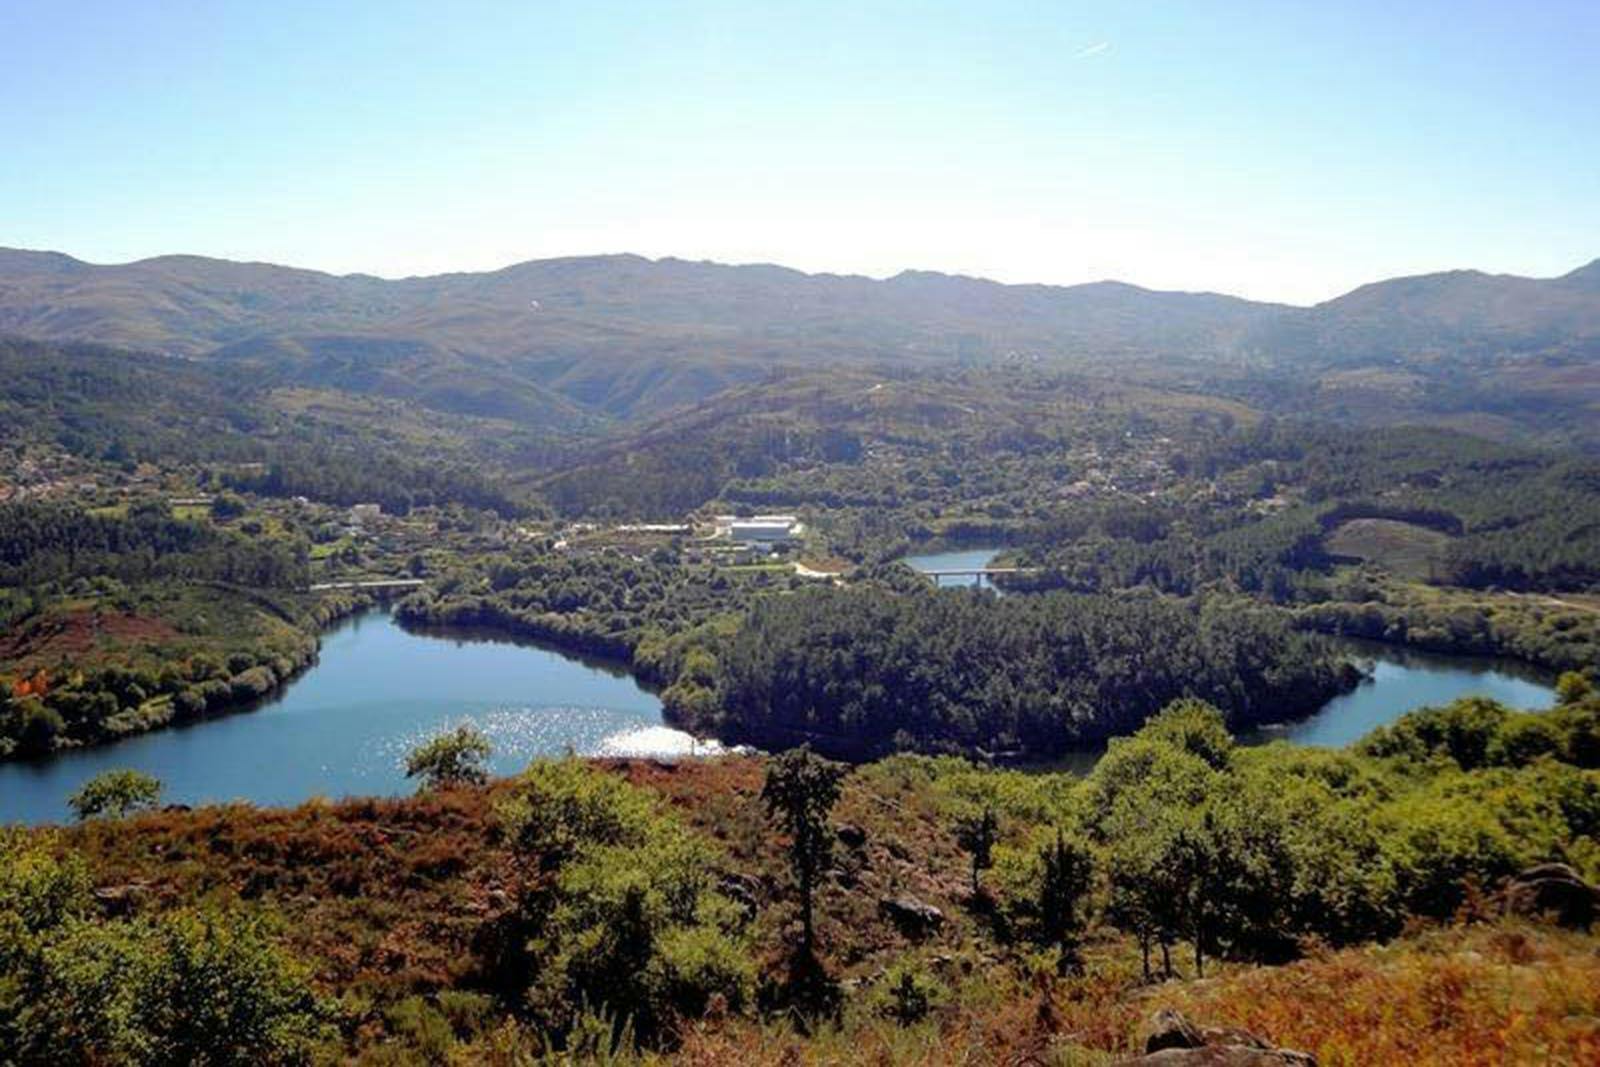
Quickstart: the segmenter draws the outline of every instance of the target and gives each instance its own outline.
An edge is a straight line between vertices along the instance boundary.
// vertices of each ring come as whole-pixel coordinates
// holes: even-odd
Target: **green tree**
[[[464,725],[435,737],[413,749],[407,756],[406,773],[408,778],[421,777],[421,790],[445,789],[470,784],[481,784],[487,780],[486,764],[492,752],[491,743],[471,725]]]
[[[96,911],[87,864],[76,853],[60,848],[57,839],[16,828],[0,828],[0,1063],[50,1063],[54,1027],[45,1013],[52,1007],[39,999],[45,976],[45,950],[68,923],[84,919]]]
[[[120,818],[134,812],[153,808],[159,800],[164,785],[158,778],[129,768],[103,772],[92,778],[68,798],[68,805],[80,821],[102,816]]]
[[[1053,842],[1042,850],[1040,856],[1042,875],[1038,893],[1038,910],[1040,930],[1044,940],[1055,945],[1058,951],[1058,966],[1064,972],[1076,963],[1079,938],[1086,924],[1094,867],[1092,855],[1087,844],[1075,837],[1069,838],[1058,828]]]
[[[125,923],[73,924],[45,951],[46,974],[39,998],[49,1006],[42,1020],[53,1032],[44,1042],[58,1059],[153,1065],[193,1064],[220,1067],[305,1063],[313,1046],[325,1037],[324,1009],[311,989],[309,970],[277,947],[261,918],[209,911],[180,913]]]
[[[1579,671],[1567,671],[1562,673],[1558,679],[1556,689],[1558,702],[1563,705],[1577,703],[1594,692],[1594,686],[1588,676]]]
[[[237,494],[225,491],[214,496],[211,505],[211,513],[213,517],[224,520],[237,517],[245,512],[247,506],[244,500]]]
[[[993,866],[993,848],[999,837],[999,822],[992,805],[986,803],[980,812],[968,812],[957,818],[955,829],[955,834],[958,844],[971,855],[971,882],[973,895],[976,899],[981,891],[980,872]]]
[[[710,883],[716,856],[706,841],[690,831],[649,792],[575,758],[533,763],[497,811],[522,873],[516,910],[492,934],[498,982],[532,1013],[541,1028],[563,1036],[582,1024],[585,1004],[612,1018],[635,1039],[650,1044],[668,1032],[675,1018],[700,1016],[714,996],[736,1011],[748,1001],[754,980],[752,958],[741,932],[743,913]]]
[[[828,818],[839,797],[846,767],[815,755],[807,745],[786,752],[770,761],[762,793],[769,817],[774,819],[789,837],[788,856],[799,889],[802,924],[802,953],[809,957],[814,951],[814,895],[816,883],[832,856],[833,834]]]

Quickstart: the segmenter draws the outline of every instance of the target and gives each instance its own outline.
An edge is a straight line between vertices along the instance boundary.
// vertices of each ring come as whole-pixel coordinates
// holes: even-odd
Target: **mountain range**
[[[1195,375],[1228,384],[1267,378],[1288,402],[1340,417],[1459,419],[1520,422],[1531,411],[1567,427],[1590,419],[1600,401],[1600,260],[1552,280],[1456,271],[1375,282],[1308,309],[1206,293],[1160,292],[1113,281],[1071,286],[1009,285],[967,277],[911,270],[887,279],[621,255],[534,260],[495,271],[391,280],[189,256],[164,256],[121,265],[93,265],[60,253],[0,249],[0,334],[100,343],[200,360],[237,362],[294,384],[394,397],[436,410],[562,425],[656,416],[781,370],[843,365],[904,369],[1022,362],[1150,376]]]

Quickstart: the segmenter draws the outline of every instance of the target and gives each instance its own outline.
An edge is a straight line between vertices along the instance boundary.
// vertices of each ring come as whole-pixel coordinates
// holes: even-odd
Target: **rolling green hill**
[[[1268,410],[1374,425],[1429,423],[1496,437],[1600,448],[1600,265],[1592,264],[1557,279],[1535,279],[1459,271],[1376,282],[1310,309],[1264,304],[1208,293],[1156,292],[1112,281],[1067,287],[1009,284],[913,270],[885,279],[619,255],[529,261],[496,271],[389,280],[181,255],[99,267],[56,253],[0,250],[0,334],[101,343],[226,364],[284,385],[387,397],[445,413],[493,418],[556,431],[604,429],[611,421],[643,422],[777,375],[846,367],[899,373],[969,367],[1021,366],[1084,371],[1163,386],[1198,388]]]

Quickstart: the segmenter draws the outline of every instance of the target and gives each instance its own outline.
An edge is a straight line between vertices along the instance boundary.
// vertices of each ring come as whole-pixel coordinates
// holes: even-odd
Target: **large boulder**
[[[1146,1028],[1145,1055],[1121,1062],[1130,1065],[1185,1067],[1315,1067],[1315,1057],[1303,1052],[1276,1048],[1255,1034],[1235,1028],[1199,1028],[1179,1011],[1163,1009],[1155,1014]]]
[[[1179,1011],[1163,1008],[1154,1015],[1148,1027],[1144,1045],[1147,1054],[1169,1049],[1192,1049],[1201,1047],[1206,1043],[1201,1031]]]
[[[1549,916],[1563,926],[1588,930],[1600,916],[1600,889],[1588,883],[1569,865],[1558,863],[1546,863],[1527,869],[1511,879],[1503,893],[1506,913],[1533,918]]]
[[[942,927],[946,918],[939,908],[921,901],[909,895],[903,894],[893,897],[885,897],[878,901],[879,912],[892,921],[906,936],[921,937],[933,933]]]
[[[1121,1062],[1139,1067],[1316,1067],[1316,1059],[1309,1054],[1292,1050],[1257,1048],[1233,1045],[1209,1045],[1194,1049],[1169,1049]]]

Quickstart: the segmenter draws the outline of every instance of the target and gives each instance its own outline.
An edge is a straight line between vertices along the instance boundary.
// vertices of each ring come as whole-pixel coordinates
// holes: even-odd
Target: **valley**
[[[532,1062],[580,1049],[589,1058],[780,1062],[870,1045],[888,1062],[1000,1062],[1010,1054],[1096,1065],[1137,1053],[1149,1011],[1169,1005],[1346,1063],[1393,1054],[1399,1029],[1288,1008],[1341,982],[1385,990],[1418,1017],[1499,995],[1498,1029],[1450,1028],[1433,1062],[1492,1062],[1540,1047],[1578,1063],[1593,1050],[1590,935],[1556,930],[1513,902],[1518,878],[1559,863],[1564,886],[1598,879],[1600,468],[1580,367],[1589,358],[1588,273],[1546,281],[1462,277],[1382,283],[1312,310],[1111,286],[1015,287],[928,274],[877,281],[626,257],[527,264],[494,274],[388,282],[182,257],[107,269],[28,255],[0,257],[0,322],[29,335],[0,343],[0,800],[0,915],[35,891],[66,904],[14,951],[59,1004],[91,1004],[87,974],[64,963],[126,951],[161,964],[207,929],[227,931],[226,957],[265,969],[239,989],[277,990],[282,1062]],[[9,1011],[0,994],[0,1040],[50,1043],[68,1024]],[[781,823],[784,775],[835,798],[807,824]],[[1442,957],[1460,983],[1444,1008],[1430,976]],[[803,833],[818,835],[822,867],[801,868]]]

